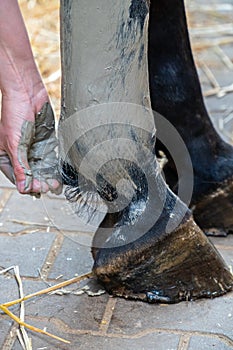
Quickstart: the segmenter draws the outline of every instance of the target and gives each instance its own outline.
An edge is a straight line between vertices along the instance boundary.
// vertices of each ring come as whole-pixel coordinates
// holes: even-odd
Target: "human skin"
[[[0,168],[9,179],[16,184],[18,191],[23,194],[32,193],[44,193],[50,190],[55,191],[60,187],[60,183],[51,174],[49,184],[41,177],[36,179],[29,164],[30,149],[33,139],[35,142],[35,118],[42,108],[49,100],[47,92],[35,63],[28,36],[17,0],[0,0],[0,87],[2,95],[2,100],[0,130]],[[38,144],[34,148],[42,146]]]

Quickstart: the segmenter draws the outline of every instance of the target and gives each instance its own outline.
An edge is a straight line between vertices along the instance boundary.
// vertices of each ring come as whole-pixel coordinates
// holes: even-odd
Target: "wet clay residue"
[[[61,186],[54,190],[49,180],[54,179],[61,183],[61,179],[58,170],[58,162],[56,152],[55,150],[58,143],[55,134],[55,123],[52,109],[49,103],[45,103],[40,112],[35,116],[35,123],[28,121],[24,121],[21,131],[21,137],[18,149],[18,159],[20,164],[24,170],[26,180],[25,183],[25,190],[28,189],[33,178],[47,183],[51,191],[58,193],[61,193]],[[30,169],[25,168],[25,164],[28,162]],[[24,152],[28,149],[28,153]],[[29,159],[25,159],[26,156]]]

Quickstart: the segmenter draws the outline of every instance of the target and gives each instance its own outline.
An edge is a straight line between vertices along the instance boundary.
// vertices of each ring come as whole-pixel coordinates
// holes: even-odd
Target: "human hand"
[[[61,192],[61,183],[57,169],[57,162],[55,150],[56,146],[53,112],[48,102],[49,98],[35,62],[26,29],[17,0],[2,0],[0,3],[0,88],[2,95],[2,105],[0,127],[0,168],[9,179],[16,184],[18,191],[23,194],[28,193],[39,195],[48,191],[59,193]]]
[[[45,102],[40,112],[36,114],[36,108],[31,101],[21,94],[20,98],[15,95],[13,99],[7,96],[3,95],[2,102],[2,109],[0,127],[0,170],[16,185],[19,192],[24,194],[28,193],[38,195],[49,191],[59,194],[62,188],[61,181],[57,168],[57,160],[55,150],[57,143],[55,135],[53,112],[49,103]],[[48,97],[44,94],[42,101]]]

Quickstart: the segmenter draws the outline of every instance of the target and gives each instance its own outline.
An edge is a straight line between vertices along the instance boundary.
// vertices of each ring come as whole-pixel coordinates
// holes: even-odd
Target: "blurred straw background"
[[[233,34],[233,0],[227,0],[223,1],[217,0],[213,0],[206,3],[200,0],[186,0],[186,4],[191,38],[196,64],[197,64],[203,90],[206,97],[207,106],[210,105],[210,111],[217,129],[224,134],[228,141],[233,141]],[[29,34],[35,58],[50,95],[57,117],[59,117],[60,103],[60,80],[61,76],[60,69],[59,34],[59,0],[18,0],[26,23]]]

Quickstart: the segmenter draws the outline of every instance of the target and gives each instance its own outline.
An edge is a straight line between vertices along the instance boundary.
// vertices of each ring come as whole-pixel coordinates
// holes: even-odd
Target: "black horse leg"
[[[233,229],[233,148],[222,140],[214,128],[204,105],[201,89],[190,46],[184,5],[182,0],[152,0],[150,8],[149,43],[148,53],[150,89],[152,108],[164,116],[173,124],[184,140],[190,154],[194,171],[194,191],[191,205],[195,205],[194,216],[198,224],[208,231],[212,228],[216,228],[220,231],[229,231]],[[165,169],[166,178],[174,190],[175,168],[171,158]]]

